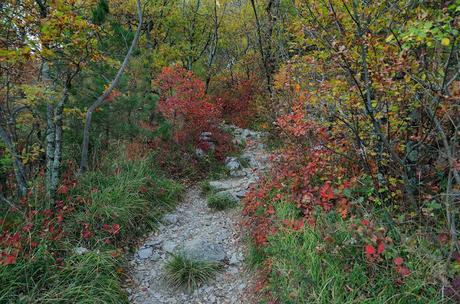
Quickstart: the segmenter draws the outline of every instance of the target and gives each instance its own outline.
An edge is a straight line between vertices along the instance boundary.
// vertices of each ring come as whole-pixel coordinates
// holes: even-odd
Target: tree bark
[[[12,156],[13,160],[13,167],[17,184],[18,186],[18,191],[20,196],[24,196],[27,192],[28,189],[25,174],[25,169],[23,164],[13,142],[7,132],[0,126],[0,139],[5,143],[6,147]]]
[[[270,78],[268,73],[266,56],[264,50],[263,38],[262,35],[261,26],[254,0],[251,0],[251,4],[253,9],[254,17],[255,17],[257,34],[258,39],[259,49],[265,73],[267,89],[270,94],[272,93],[271,82]]]
[[[256,26],[259,48],[260,53],[262,58],[263,67],[265,72],[266,83],[268,91],[271,97],[273,93],[273,75],[275,71],[276,62],[273,54],[272,45],[272,37],[273,31],[277,18],[276,11],[279,7],[279,0],[269,0],[266,10],[267,16],[267,30],[265,36],[263,34],[259,17],[255,3],[255,0],[251,0],[251,4],[256,22]],[[265,44],[262,42],[265,40]]]
[[[81,153],[80,172],[86,171],[88,167],[88,155],[89,141],[91,126],[92,115],[95,110],[106,102],[106,99],[113,90],[118,84],[121,77],[127,65],[135,47],[139,39],[140,34],[142,26],[142,11],[141,4],[140,0],[137,0],[138,26],[130,47],[124,59],[124,60],[110,86],[105,90],[103,94],[99,96],[95,102],[89,107],[86,113],[85,127],[84,127],[82,147]]]
[[[218,16],[217,11],[217,0],[215,0],[214,3],[213,15],[214,29],[213,40],[209,56],[208,63],[208,69],[205,82],[205,91],[207,94],[212,75],[211,68],[213,64],[215,56],[217,51],[219,39],[219,27],[220,25]]]
[[[46,142],[47,146],[46,151],[46,177],[47,193],[51,198],[51,189],[50,185],[51,185],[53,166],[54,160],[54,149],[55,145],[54,141],[55,137],[54,116],[54,110],[52,104],[47,104],[47,110],[46,115],[47,121]]]
[[[54,115],[54,156],[52,166],[51,177],[50,182],[51,198],[55,199],[57,189],[59,185],[62,154],[62,137],[63,115],[63,110],[66,102],[68,98],[68,88],[66,87],[64,91],[63,95],[59,103],[56,107]]]

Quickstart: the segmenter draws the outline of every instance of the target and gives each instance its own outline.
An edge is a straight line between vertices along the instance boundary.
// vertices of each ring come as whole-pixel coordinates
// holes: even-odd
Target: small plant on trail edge
[[[212,193],[214,190],[212,186],[210,185],[209,181],[204,181],[200,183],[200,189],[202,193],[206,195]]]
[[[172,258],[165,264],[165,279],[169,286],[176,289],[186,288],[189,293],[211,278],[221,267],[220,263],[205,261],[195,260],[185,256],[182,252],[181,254],[173,255]]]
[[[215,210],[219,210],[219,211],[228,209],[236,206],[237,205],[237,201],[236,200],[233,196],[229,194],[217,193],[212,193],[207,197],[208,207]]]

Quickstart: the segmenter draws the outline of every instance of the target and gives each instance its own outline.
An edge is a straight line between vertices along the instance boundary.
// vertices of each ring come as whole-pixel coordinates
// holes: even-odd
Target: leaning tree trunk
[[[86,113],[86,117],[84,130],[83,137],[81,155],[80,168],[80,172],[86,171],[88,167],[88,155],[89,141],[91,126],[92,115],[96,109],[105,103],[109,95],[117,85],[126,67],[134,49],[138,42],[141,30],[142,24],[142,13],[141,4],[140,0],[137,0],[138,26],[134,38],[121,66],[120,67],[114,79],[110,85],[104,93],[98,97],[96,101],[89,107]]]

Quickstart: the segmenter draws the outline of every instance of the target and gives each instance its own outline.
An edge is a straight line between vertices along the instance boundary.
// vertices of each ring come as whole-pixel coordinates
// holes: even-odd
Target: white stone
[[[225,161],[226,167],[228,170],[233,171],[234,171],[240,168],[240,163],[236,157],[227,157]]]
[[[238,260],[237,254],[233,253],[235,254],[232,254],[231,259],[230,257],[229,263],[232,265],[238,264],[239,262],[239,258]]]
[[[139,258],[140,259],[147,259],[151,257],[153,253],[153,248],[149,247],[145,247],[147,248],[142,248],[138,250],[137,255]]]
[[[177,244],[171,241],[167,241],[165,242],[164,242],[163,246],[163,250],[169,253],[173,253],[177,246]]]
[[[74,250],[75,254],[80,255],[82,255],[89,252],[89,250],[87,248],[83,247],[76,247]]]
[[[151,247],[156,248],[160,246],[162,244],[163,240],[155,239],[151,239],[147,241],[146,241],[144,245],[144,247]]]
[[[201,158],[205,156],[205,152],[200,148],[196,148],[195,151],[195,155],[199,158]]]
[[[166,224],[170,224],[173,225],[178,223],[178,216],[175,214],[167,214],[163,216],[163,220]]]
[[[222,262],[225,260],[226,256],[225,250],[221,244],[211,242],[211,241],[198,238],[192,240],[185,243],[184,248],[184,254],[191,259],[207,261],[216,262]]]

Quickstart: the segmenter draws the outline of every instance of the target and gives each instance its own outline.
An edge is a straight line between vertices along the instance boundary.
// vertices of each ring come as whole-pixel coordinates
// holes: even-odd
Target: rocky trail
[[[188,189],[182,202],[174,212],[164,216],[159,229],[146,239],[129,261],[129,270],[131,279],[126,289],[131,303],[145,303],[149,304],[166,303],[170,304],[179,303],[217,303],[221,304],[230,303],[252,303],[251,292],[254,282],[254,275],[244,264],[245,248],[241,226],[241,207],[223,211],[214,211],[208,208],[206,198],[197,185]],[[236,142],[245,146],[243,153],[239,158],[230,158],[226,159],[226,165],[230,172],[230,177],[210,182],[210,186],[217,192],[228,193],[239,200],[244,197],[249,188],[257,179],[260,173],[268,167],[268,154],[262,141],[262,133],[234,127],[230,127]],[[202,286],[190,293],[170,288],[164,280],[164,265],[173,254],[181,252],[198,259],[223,263],[224,268]]]

